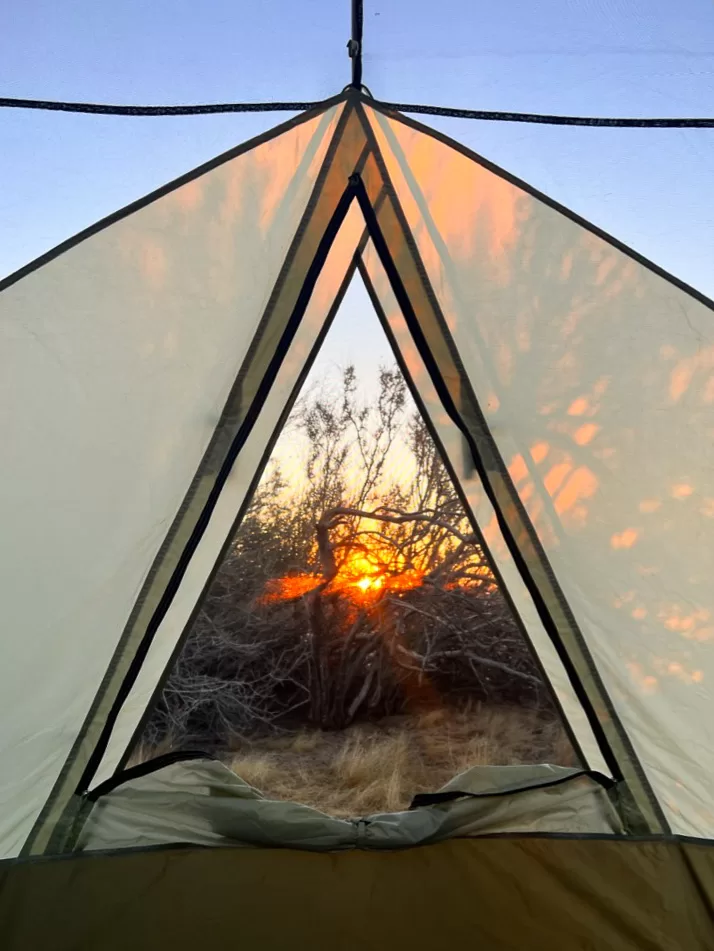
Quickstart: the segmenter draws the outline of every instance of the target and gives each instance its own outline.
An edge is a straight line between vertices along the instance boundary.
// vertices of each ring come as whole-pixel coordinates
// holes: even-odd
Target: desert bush
[[[339,394],[311,394],[293,413],[291,440],[301,437],[305,448],[303,476],[289,485],[276,464],[266,474],[213,582],[144,731],[143,745],[230,747],[243,739],[310,724],[325,729],[345,729],[349,724],[475,700],[531,707],[551,715],[553,707],[532,656],[484,557],[484,553],[425,426],[409,404],[403,379],[396,370],[382,369],[378,397],[372,405],[359,401],[353,370],[343,373]]]

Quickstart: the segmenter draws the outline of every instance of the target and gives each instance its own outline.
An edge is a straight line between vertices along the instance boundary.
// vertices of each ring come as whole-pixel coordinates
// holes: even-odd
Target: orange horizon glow
[[[349,551],[339,566],[336,576],[327,584],[322,575],[315,572],[298,573],[268,580],[258,603],[271,603],[301,598],[323,585],[326,592],[339,593],[359,602],[368,602],[387,592],[396,592],[412,590],[424,584],[428,571],[421,567],[395,565],[387,547],[382,551],[378,543],[372,543],[366,551]],[[490,569],[482,563],[473,577],[457,579],[446,584],[450,588],[469,585],[483,581],[492,581]]]

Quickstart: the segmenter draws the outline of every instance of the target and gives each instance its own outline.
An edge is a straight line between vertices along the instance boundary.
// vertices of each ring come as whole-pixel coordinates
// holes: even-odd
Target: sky
[[[617,115],[706,115],[714,112],[714,4],[707,0],[507,0],[498,4],[467,0],[365,0],[364,81],[376,98],[476,108]],[[0,96],[150,104],[214,101],[315,100],[337,93],[350,79],[350,66],[345,47],[350,27],[349,0],[264,0],[260,3],[217,0],[200,5],[188,0],[112,0],[26,0],[21,4],[3,4],[0,13]],[[627,130],[569,129],[428,118],[429,122],[575,210],[709,295],[714,296],[714,130]],[[179,118],[112,118],[4,110],[0,117],[0,276],[6,275],[87,225],[215,155],[289,117],[286,113]],[[329,358],[338,362],[359,350],[359,316],[369,304],[357,285],[345,300],[343,329],[331,339]],[[370,349],[370,364],[376,364],[387,352],[377,344]]]

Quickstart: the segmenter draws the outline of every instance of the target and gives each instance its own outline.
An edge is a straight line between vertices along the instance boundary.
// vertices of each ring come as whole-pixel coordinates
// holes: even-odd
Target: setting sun
[[[405,591],[420,587],[428,576],[427,564],[415,565],[394,557],[394,552],[379,539],[371,538],[361,541],[360,550],[348,549],[337,567],[337,572],[329,581],[318,573],[308,572],[271,579],[266,583],[264,592],[260,600],[265,603],[275,601],[296,599],[315,592],[339,593],[360,601],[379,600],[378,595]],[[467,574],[447,581],[446,588],[466,587],[492,581],[490,569],[484,564],[476,562]]]
[[[359,588],[363,591],[367,591],[369,589],[379,589],[384,585],[384,580],[381,576],[373,577],[365,576],[355,583],[355,586]]]

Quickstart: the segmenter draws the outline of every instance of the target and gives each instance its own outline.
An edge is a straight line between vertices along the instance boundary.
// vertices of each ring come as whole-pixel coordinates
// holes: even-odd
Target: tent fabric
[[[268,458],[294,399],[329,326],[352,274],[352,261],[364,226],[357,210],[353,206],[334,244],[318,281],[299,329],[247,441],[231,471],[220,499],[176,597],[160,625],[140,674],[120,712],[105,754],[92,782],[93,788],[110,778],[123,760],[143,715],[182,635],[191,622],[196,604],[209,583],[215,566],[220,563],[223,552]]]
[[[242,152],[89,236],[2,290],[0,302],[5,458],[0,508],[3,530],[2,598],[6,630],[13,634],[2,664],[2,692],[7,711],[0,740],[3,782],[0,798],[0,854],[18,853],[74,745],[121,638],[134,637],[152,607],[149,600],[133,608],[149,573],[161,574],[157,558],[216,427],[217,422],[311,194],[342,106],[294,124],[285,132]],[[134,633],[123,634],[131,614]],[[114,682],[124,673],[119,667],[111,672]]]
[[[400,848],[440,841],[446,837],[518,832],[620,833],[623,829],[603,787],[594,779],[575,768],[544,766],[506,767],[474,767],[451,780],[441,792],[466,794],[455,799],[406,811],[347,820],[326,815],[306,805],[269,799],[219,762],[205,760],[175,763],[126,781],[98,798],[88,818],[83,823],[76,847],[85,851],[177,844],[216,846],[249,845],[288,847],[324,851],[350,848],[371,849]]]
[[[537,836],[497,836],[450,841],[406,850],[315,853],[285,849],[166,849],[82,854],[55,859],[0,864],[0,919],[4,924],[3,946],[7,951],[123,949],[128,941],[139,951],[163,947],[187,951],[220,941],[258,948],[308,947],[318,949],[432,949],[436,947],[475,947],[498,951],[538,951],[549,947],[588,951],[711,951],[713,932],[705,895],[685,875],[685,862],[698,866],[701,886],[714,895],[714,852],[711,845],[661,839]]]
[[[482,483],[469,458],[462,434],[445,411],[410,335],[386,275],[376,254],[372,242],[368,242],[361,255],[362,273],[373,301],[424,418],[428,421],[445,461],[449,466],[453,481],[460,489],[482,537],[502,589],[509,599],[515,616],[519,619],[527,639],[532,645],[545,674],[545,678],[552,688],[565,723],[571,730],[573,743],[586,767],[602,773],[609,772],[586,716],[515,564],[501,533],[492,507],[483,489]]]
[[[708,521],[712,516],[707,475],[714,459],[708,428],[712,306],[497,171],[407,123],[370,112],[394,186],[464,366],[497,447],[622,720],[675,831],[707,836],[714,830],[711,777],[714,772],[714,740],[708,684],[714,673],[708,643],[713,636],[714,603],[709,578],[714,568]]]
[[[188,578],[182,579],[179,598],[173,601],[163,618],[152,643],[157,651],[173,649],[184,630],[189,614],[204,587],[205,582],[235,522],[237,512],[232,485],[238,480],[256,477],[260,470],[258,447],[265,448],[276,434],[279,414],[288,404],[288,395],[306,365],[298,356],[311,348],[335,309],[330,309],[350,267],[362,228],[353,210],[343,223],[310,295],[304,295],[305,282],[311,270],[325,231],[343,195],[345,184],[357,166],[364,148],[364,133],[351,112],[343,115],[344,123],[337,127],[328,158],[323,167],[324,179],[316,185],[310,216],[296,232],[294,241],[263,317],[263,326],[253,339],[246,369],[242,368],[223,416],[227,424],[219,444],[214,440],[216,459],[212,467],[216,483],[220,466],[251,411],[257,408],[257,417],[221,491],[218,506],[201,539],[204,550],[197,550],[190,559]],[[99,782],[121,761],[127,736],[115,735],[113,730],[108,751],[95,781]],[[135,689],[143,694],[144,700],[133,704],[135,726],[146,705],[145,700],[164,666],[144,674],[142,664],[141,683],[137,682]],[[281,353],[284,335],[288,332],[302,297],[304,312],[287,349]],[[276,375],[269,390],[262,392],[264,379],[277,359]],[[125,734],[129,721],[125,715],[122,730]],[[210,565],[204,552],[209,545],[210,557]],[[241,501],[246,497],[246,486],[239,497]]]
[[[370,184],[372,194],[386,194],[378,209],[372,207],[365,188],[358,195],[374,242],[416,346],[425,362],[445,408],[464,434],[472,458],[497,513],[501,530],[508,535],[509,548],[536,604],[539,613],[568,670],[573,687],[581,692],[581,702],[587,704],[589,718],[613,775],[626,777],[626,790],[633,796],[632,815],[640,815],[636,822],[638,832],[664,830],[660,810],[602,684],[574,618],[531,523],[511,484],[511,480],[491,435],[439,301],[433,289],[383,159],[378,143],[374,141],[374,150],[364,167],[364,176]]]
[[[711,517],[706,476],[714,461],[710,436],[712,304],[495,167],[413,122],[371,107],[368,99],[353,91],[194,172],[62,247],[0,285],[1,351],[7,454],[0,508],[5,537],[2,598],[8,632],[0,673],[6,716],[0,740],[0,855],[52,852],[87,809],[87,791],[117,773],[245,504],[357,261],[372,283],[404,363],[420,351],[411,373],[477,522],[482,525],[514,604],[590,768],[606,764],[650,831],[710,837],[714,826],[714,737],[711,722]],[[661,933],[700,942],[701,895],[691,883],[712,876],[708,858],[685,863],[686,846],[664,837],[658,843],[579,841],[543,846],[554,904],[563,897],[563,868],[574,861],[586,902],[612,901],[618,941],[649,938],[653,919],[643,914],[670,880],[678,882]],[[63,884],[63,873],[29,861],[12,881]],[[528,839],[487,853],[532,862]],[[479,881],[474,852],[443,851]],[[492,898],[513,889],[496,857]],[[631,878],[629,894],[618,895],[603,871],[609,862],[614,877]],[[129,786],[108,796],[104,816],[126,804]],[[472,816],[473,799],[432,815]],[[163,875],[170,857],[132,859]],[[106,857],[107,882],[125,860]],[[27,930],[21,899],[15,920]]]

